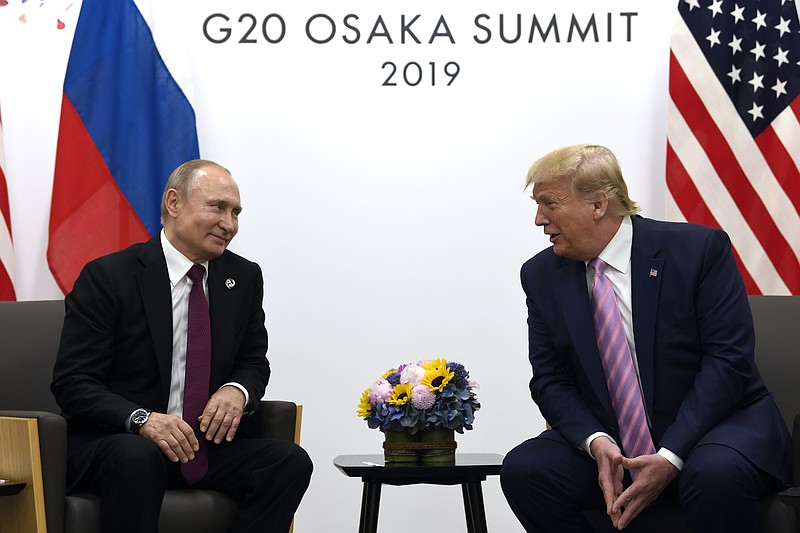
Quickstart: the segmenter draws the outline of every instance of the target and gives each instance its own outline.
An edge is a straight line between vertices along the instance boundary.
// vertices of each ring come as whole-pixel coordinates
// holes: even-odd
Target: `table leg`
[[[359,533],[377,533],[377,528],[381,489],[381,483],[376,481],[364,480],[362,499],[361,514],[359,528]]]
[[[473,512],[471,504],[470,499],[468,488],[466,483],[461,485],[466,517],[467,529],[467,533],[475,533],[475,525],[473,521]]]
[[[473,529],[470,529],[470,533],[488,533],[481,485],[481,480],[473,479],[462,485],[466,493],[465,508],[468,524],[472,523]]]

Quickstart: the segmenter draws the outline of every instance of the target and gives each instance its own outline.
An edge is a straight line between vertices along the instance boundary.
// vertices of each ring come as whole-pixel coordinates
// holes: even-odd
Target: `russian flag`
[[[57,283],[66,295],[83,267],[91,259],[148,239],[160,230],[160,201],[168,176],[181,163],[199,157],[195,115],[189,99],[190,87],[182,80],[183,87],[176,80],[181,62],[169,54],[175,52],[169,28],[162,28],[163,39],[154,31],[153,16],[147,0],[83,0],[65,78],[56,158],[47,255],[49,267]]]

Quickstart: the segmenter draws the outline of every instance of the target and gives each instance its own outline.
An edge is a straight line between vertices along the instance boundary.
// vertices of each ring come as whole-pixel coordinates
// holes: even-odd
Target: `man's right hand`
[[[618,446],[603,435],[594,439],[590,444],[591,453],[598,465],[598,481],[603,494],[607,509],[607,513],[610,517],[615,528],[618,524],[621,517],[621,512],[612,513],[612,507],[623,490],[623,483],[624,469],[622,465],[623,457]]]
[[[162,452],[166,456],[173,462],[185,463],[195,458],[194,454],[199,448],[199,444],[192,428],[180,416],[152,412],[146,423],[140,429],[139,434],[155,443]]]

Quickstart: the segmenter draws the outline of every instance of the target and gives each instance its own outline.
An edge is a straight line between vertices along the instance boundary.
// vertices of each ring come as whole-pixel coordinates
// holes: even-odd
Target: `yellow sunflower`
[[[390,375],[397,372],[397,368],[393,368],[384,373],[381,377],[381,379],[385,379]]]
[[[360,399],[357,411],[357,415],[361,418],[367,418],[372,412],[372,406],[369,401],[369,393],[370,389],[368,388],[363,391]]]
[[[439,358],[426,361],[420,366],[426,370],[433,370],[446,367],[447,361],[443,358]]]
[[[454,372],[450,371],[444,364],[427,370],[421,380],[421,384],[427,385],[431,391],[442,392],[444,388],[454,376]],[[442,358],[440,361],[444,361]]]
[[[411,397],[411,392],[413,388],[413,384],[399,384],[394,386],[392,396],[388,403],[391,405],[404,405],[410,401]]]

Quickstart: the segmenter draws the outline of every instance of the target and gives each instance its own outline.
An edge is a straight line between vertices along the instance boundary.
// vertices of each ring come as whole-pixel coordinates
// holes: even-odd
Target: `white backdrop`
[[[260,1],[160,0],[155,13],[187,46],[202,155],[226,165],[240,184],[245,211],[232,250],[260,263],[265,273],[265,302],[273,377],[266,396],[293,400],[306,406],[302,442],[315,461],[315,478],[295,520],[297,533],[357,530],[361,482],[342,476],[332,465],[333,456],[348,453],[380,453],[381,434],[354,416],[360,392],[390,366],[438,355],[464,363],[481,386],[474,430],[458,437],[459,451],[502,453],[541,430],[545,423],[529,396],[524,295],[519,286],[519,265],[549,244],[533,223],[534,205],[521,185],[530,162],[553,148],[581,142],[603,143],[619,155],[634,198],[643,205],[645,215],[663,219],[666,206],[664,172],[669,35],[678,2],[671,0],[513,1],[418,0]],[[21,300],[60,297],[44,260],[61,89],[79,2],[12,2],[0,10],[0,89],[16,260],[17,293]],[[444,533],[464,531],[461,493],[457,487],[384,487],[379,528],[382,533],[403,532],[421,522]],[[506,504],[495,477],[483,484],[491,531],[522,532]],[[306,20],[324,13],[336,23],[336,36],[327,44],[314,44],[305,33]],[[203,23],[213,12],[226,14],[233,34],[227,42],[215,45],[203,36]],[[410,87],[396,74],[397,86],[385,87],[389,60],[403,69],[410,61],[422,65],[421,83]],[[287,31],[280,43],[269,44],[261,34],[261,23],[269,13],[282,16]],[[560,33],[526,43],[534,13],[545,29],[554,16]],[[521,14],[522,38],[514,44],[500,40],[499,15],[505,14],[507,40],[516,33],[516,14]],[[402,41],[401,17],[404,13],[420,42]],[[319,16],[310,28],[314,39],[330,33],[330,26]],[[573,17],[584,33],[593,15],[598,33],[568,34]],[[392,39],[379,35],[366,43],[379,15]],[[257,20],[252,44],[239,43],[249,26],[247,12]],[[459,72],[450,85],[444,65],[458,62]],[[222,35],[220,19],[215,19],[208,32],[215,39]],[[279,30],[274,16],[267,27],[273,40]],[[436,25],[442,16],[455,43]],[[361,32],[358,43],[344,20]],[[65,30],[55,30],[57,17],[66,23]],[[416,69],[406,69],[413,84]]]

